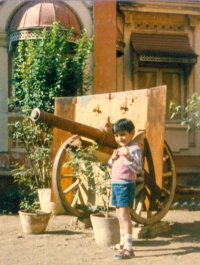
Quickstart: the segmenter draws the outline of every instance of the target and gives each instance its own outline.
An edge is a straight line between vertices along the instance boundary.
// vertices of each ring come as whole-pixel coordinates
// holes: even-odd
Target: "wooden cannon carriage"
[[[66,150],[66,146],[73,145],[77,138],[82,141],[83,146],[89,142],[96,141],[99,147],[98,157],[99,161],[107,162],[113,151],[117,147],[111,129],[113,123],[120,118],[127,118],[132,120],[135,125],[136,131],[134,141],[138,142],[143,148],[144,164],[144,169],[138,177],[136,181],[136,197],[134,207],[131,211],[131,215],[133,220],[139,223],[146,224],[152,224],[157,222],[163,218],[170,208],[174,196],[176,184],[176,173],[172,154],[167,144],[164,140],[166,99],[166,86],[162,86],[149,89],[145,89],[104,94],[82,96],[73,98],[56,98],[55,103],[55,115],[44,112],[37,109],[33,110],[31,116],[34,121],[42,122],[54,126],[54,149],[57,153],[55,156],[53,168],[53,188],[56,196],[61,205],[69,212],[78,217],[84,216],[85,213],[79,205],[90,203],[90,197],[87,190],[80,182],[78,176],[75,176],[63,166],[70,158]]]

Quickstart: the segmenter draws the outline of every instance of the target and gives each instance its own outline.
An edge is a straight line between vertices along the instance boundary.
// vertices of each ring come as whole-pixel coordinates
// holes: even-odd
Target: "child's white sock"
[[[132,250],[132,234],[125,234],[124,237],[124,249],[131,250]]]
[[[125,242],[124,239],[124,230],[120,229],[120,241],[119,245],[122,246],[123,246]]]

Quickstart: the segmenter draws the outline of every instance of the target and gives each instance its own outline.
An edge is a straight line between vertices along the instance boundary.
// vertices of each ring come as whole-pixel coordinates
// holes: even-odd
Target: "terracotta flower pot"
[[[91,214],[90,217],[94,233],[94,236],[96,244],[103,247],[110,246],[119,243],[120,239],[119,223],[118,219],[114,216],[105,217],[103,214],[98,213],[96,214]]]
[[[47,212],[43,211],[39,211],[36,213],[29,213],[21,211],[18,211],[20,218],[21,223],[23,230],[24,233],[29,234],[37,234],[44,233],[46,230],[49,220],[51,216],[51,212],[49,211]]]

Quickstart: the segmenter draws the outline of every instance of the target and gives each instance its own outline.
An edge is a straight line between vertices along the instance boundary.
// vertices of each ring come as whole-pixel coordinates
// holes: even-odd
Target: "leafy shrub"
[[[63,28],[59,26],[59,22],[54,22],[52,28],[48,29],[43,29],[42,33],[34,30],[35,38],[30,40],[19,41],[17,46],[14,70],[12,94],[8,101],[9,107],[12,111],[20,111],[22,117],[12,124],[10,124],[10,137],[15,140],[20,140],[26,152],[27,156],[25,162],[15,165],[15,169],[13,175],[20,185],[27,186],[32,194],[36,188],[41,188],[50,187],[51,183],[52,169],[52,147],[53,139],[52,128],[45,124],[37,124],[31,121],[30,114],[33,108],[37,107],[44,111],[53,113],[54,109],[54,99],[57,97],[64,97],[69,96],[82,95],[86,93],[91,82],[91,77],[85,69],[89,55],[92,49],[93,39],[87,37],[87,31],[84,29],[79,39],[73,44],[68,41],[73,37],[73,29],[67,31]]]
[[[181,116],[181,125],[187,125],[187,131],[189,131],[193,126],[197,132],[198,131],[200,130],[200,120],[199,113],[200,99],[200,95],[199,97],[198,93],[193,93],[191,97],[187,99],[186,105],[184,109],[179,105],[177,106],[172,102],[170,102],[170,108],[173,112],[171,116],[171,119],[178,115],[180,118]]]

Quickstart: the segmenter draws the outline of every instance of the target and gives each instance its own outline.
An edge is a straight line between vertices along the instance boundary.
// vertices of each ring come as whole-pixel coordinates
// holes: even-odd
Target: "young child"
[[[116,150],[114,150],[113,154],[109,160],[108,164],[112,168],[111,175],[111,179],[112,195],[111,204],[116,206],[116,214],[119,221],[120,231],[120,240],[119,244],[110,247],[110,249],[119,250],[119,254],[115,255],[115,259],[123,259],[130,258],[134,257],[134,253],[132,247],[132,224],[131,219],[130,210],[133,206],[135,194],[135,182],[137,175],[137,173],[141,171],[142,167],[142,152],[138,145],[132,141],[132,139],[135,133],[135,127],[131,120],[125,119],[119,119],[113,126],[112,131],[115,137],[116,142],[121,147]]]

